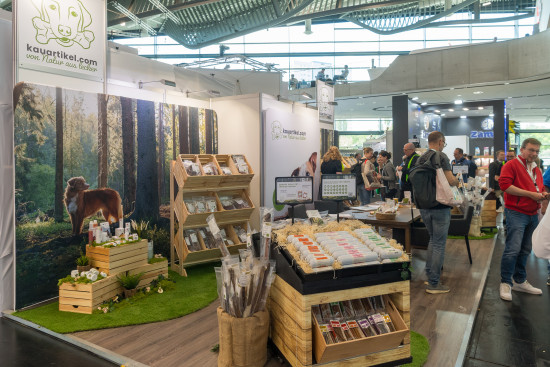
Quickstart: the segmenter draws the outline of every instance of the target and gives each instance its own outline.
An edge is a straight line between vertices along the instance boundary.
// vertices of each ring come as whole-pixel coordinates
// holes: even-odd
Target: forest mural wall
[[[149,221],[146,237],[154,240],[156,253],[169,257],[169,239],[170,163],[179,153],[216,154],[218,150],[217,127],[217,115],[211,110],[160,103],[117,96],[82,92],[32,84],[19,83],[14,90],[14,139],[16,183],[16,309],[57,296],[57,280],[66,276],[75,266],[74,260],[85,248],[89,220],[97,219],[103,221],[102,217],[90,217],[83,222],[85,234],[73,235],[70,219],[63,201],[67,180],[81,175],[92,188],[109,188],[117,191],[121,196],[125,220]]]

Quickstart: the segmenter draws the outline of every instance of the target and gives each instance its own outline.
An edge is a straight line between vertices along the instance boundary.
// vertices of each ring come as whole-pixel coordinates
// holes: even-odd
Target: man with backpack
[[[413,143],[408,143],[403,146],[403,151],[405,155],[403,158],[403,164],[396,169],[402,173],[401,180],[401,187],[400,200],[402,200],[404,196],[404,191],[410,191],[412,195],[412,188],[411,184],[409,180],[409,173],[412,167],[414,167],[419,156],[414,149],[416,149]]]
[[[441,270],[444,260],[446,242],[451,216],[451,207],[436,202],[436,168],[442,168],[449,184],[457,187],[458,181],[452,173],[448,157],[442,151],[446,145],[445,136],[441,132],[435,131],[429,134],[428,138],[429,150],[421,156],[409,174],[409,178],[412,185],[416,207],[420,210],[421,216],[429,234],[430,238],[428,246],[425,270],[428,278],[427,293],[434,294],[446,293],[450,291],[449,287],[441,284],[440,279]]]

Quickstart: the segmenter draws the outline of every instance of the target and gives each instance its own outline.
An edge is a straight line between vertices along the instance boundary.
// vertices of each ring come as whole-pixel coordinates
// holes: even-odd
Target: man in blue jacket
[[[451,163],[453,173],[456,174],[454,167],[457,166],[468,166],[468,172],[463,174],[464,183],[468,181],[468,177],[475,177],[476,173],[477,167],[474,162],[468,160],[464,155],[463,148],[456,148],[453,154],[455,158]]]

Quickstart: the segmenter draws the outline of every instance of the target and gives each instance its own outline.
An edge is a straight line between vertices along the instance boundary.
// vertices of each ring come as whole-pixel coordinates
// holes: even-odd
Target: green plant
[[[89,265],[89,258],[81,252],[80,254],[81,254],[76,260],[76,265],[79,266],[85,266]]]
[[[137,288],[138,285],[144,273],[143,272],[138,274],[130,275],[128,271],[126,273],[120,276],[117,276],[117,279],[123,288],[130,290]]]
[[[134,220],[131,220],[131,225],[133,230],[137,233],[140,238],[144,238],[144,236],[149,226],[149,222],[148,221],[146,222],[142,220],[139,223]]]

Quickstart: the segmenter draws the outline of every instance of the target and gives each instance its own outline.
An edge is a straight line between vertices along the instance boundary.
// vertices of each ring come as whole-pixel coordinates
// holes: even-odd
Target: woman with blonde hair
[[[331,146],[328,150],[323,157],[321,167],[321,174],[342,174],[342,164],[343,158],[337,146]]]
[[[370,147],[364,147],[363,150],[363,162],[361,166],[361,173],[366,175],[368,177],[372,178],[375,169],[374,165],[371,160],[373,156],[373,149]],[[361,204],[362,205],[366,205],[370,203],[373,189],[367,189],[364,182],[358,189],[358,194]]]

